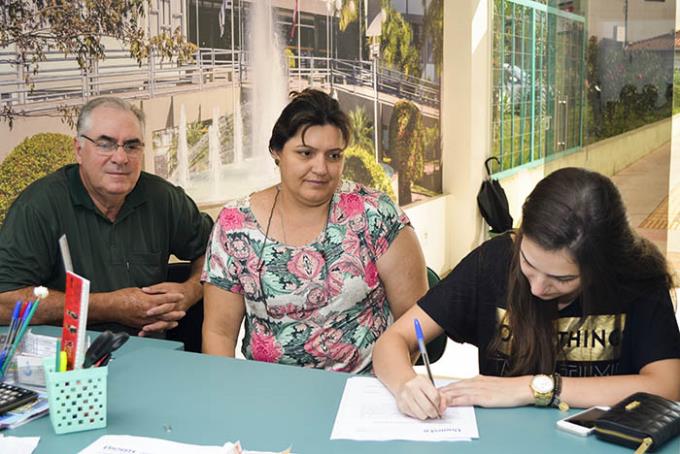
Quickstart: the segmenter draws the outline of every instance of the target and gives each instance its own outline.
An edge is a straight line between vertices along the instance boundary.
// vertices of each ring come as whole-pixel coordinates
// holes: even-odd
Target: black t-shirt
[[[579,298],[560,312],[556,332],[563,350],[557,357],[557,370],[561,375],[577,377],[634,374],[647,364],[661,359],[680,358],[680,334],[668,290],[661,283],[627,303],[620,314],[591,314],[583,316]],[[444,329],[449,337],[458,342],[471,343],[479,348],[480,374],[498,376],[506,375],[508,342],[501,342],[500,348],[490,352],[489,346],[494,340],[505,314],[507,279],[512,255],[513,241],[510,235],[506,234],[487,241],[464,258],[452,272],[418,302],[421,308]],[[536,299],[536,305],[542,300]]]

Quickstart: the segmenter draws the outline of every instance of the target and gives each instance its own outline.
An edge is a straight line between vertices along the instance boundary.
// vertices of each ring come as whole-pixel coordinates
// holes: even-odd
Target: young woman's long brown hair
[[[620,194],[610,179],[598,173],[578,168],[565,168],[554,172],[538,183],[523,205],[521,226],[515,236],[513,255],[508,278],[507,297],[507,320],[512,332],[509,375],[553,373],[559,347],[555,330],[555,321],[557,317],[557,304],[540,300],[532,295],[528,281],[520,269],[520,247],[523,237],[527,237],[547,251],[567,250],[579,266],[581,282],[582,317],[591,314],[622,313],[625,309],[625,305],[648,290],[663,285],[670,289],[674,283],[665,258],[652,243],[636,234],[630,227]],[[491,348],[499,346],[500,339],[496,339]]]

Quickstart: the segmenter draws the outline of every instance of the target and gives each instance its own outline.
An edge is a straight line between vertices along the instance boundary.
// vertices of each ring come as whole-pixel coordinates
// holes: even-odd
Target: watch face
[[[540,393],[545,393],[553,391],[553,382],[552,378],[546,375],[538,375],[533,378],[532,383],[532,388],[536,391]]]

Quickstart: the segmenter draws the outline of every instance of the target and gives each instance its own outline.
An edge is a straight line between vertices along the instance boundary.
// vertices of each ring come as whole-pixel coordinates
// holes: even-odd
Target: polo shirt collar
[[[101,214],[84,186],[79,173],[79,164],[75,164],[66,168],[66,171],[68,183],[73,204],[75,206],[79,205]],[[136,208],[146,202],[146,179],[145,172],[142,172],[137,183],[131,192],[127,195],[123,205],[115,221],[120,221]]]

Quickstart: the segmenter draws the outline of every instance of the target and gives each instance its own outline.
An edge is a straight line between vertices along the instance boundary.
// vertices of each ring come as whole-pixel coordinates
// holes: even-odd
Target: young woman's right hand
[[[439,418],[444,412],[446,408],[446,400],[435,386],[431,383],[427,377],[419,375],[406,382],[402,385],[396,394],[397,405],[400,411],[405,414],[412,417],[423,420],[430,418]]]

